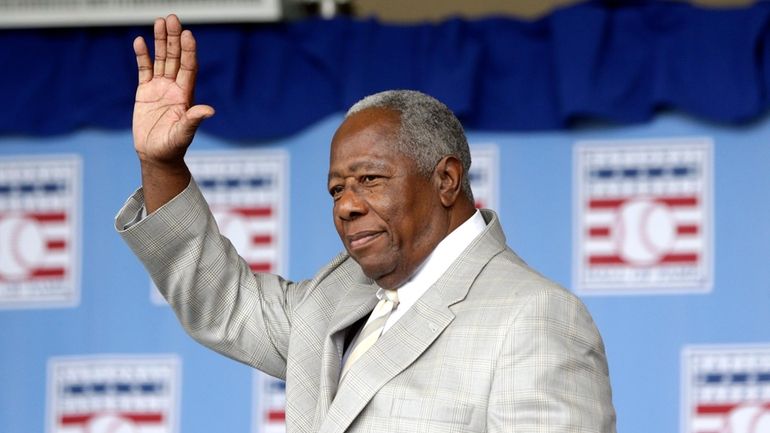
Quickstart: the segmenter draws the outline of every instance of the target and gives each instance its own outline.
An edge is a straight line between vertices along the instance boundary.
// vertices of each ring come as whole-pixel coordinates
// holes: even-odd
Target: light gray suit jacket
[[[286,419],[288,433],[307,432],[337,433],[346,432],[615,432],[615,420],[606,360],[602,340],[587,310],[575,296],[533,271],[506,246],[504,234],[494,212],[483,211],[488,227],[399,321],[356,362],[342,383],[338,383],[346,329],[374,309],[376,286],[347,254],[339,255],[311,280],[291,282],[270,274],[253,274],[226,238],[222,237],[195,182],[165,206],[128,229],[123,229],[140,211],[142,204],[141,190],[129,200],[116,219],[117,229],[145,266],[191,336],[208,347],[286,381],[287,404]]]

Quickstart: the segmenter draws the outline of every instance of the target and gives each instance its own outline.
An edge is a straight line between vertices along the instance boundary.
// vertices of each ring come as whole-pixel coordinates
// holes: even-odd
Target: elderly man
[[[333,202],[333,220],[345,249],[312,279],[293,283],[273,274],[254,274],[218,230],[210,211],[182,159],[199,123],[214,112],[210,106],[191,106],[196,67],[194,38],[173,15],[155,22],[155,63],[141,37],[133,43],[140,69],[133,128],[136,149],[141,163],[143,188],[130,199],[117,217],[116,227],[145,265],[187,331],[200,342],[228,356],[287,381],[287,432],[613,432],[616,424],[602,340],[584,306],[572,294],[531,270],[507,245],[495,212],[475,209],[467,175],[470,165],[469,149],[460,123],[441,102],[414,91],[390,91],[367,97],[352,107],[332,139],[328,186]]]

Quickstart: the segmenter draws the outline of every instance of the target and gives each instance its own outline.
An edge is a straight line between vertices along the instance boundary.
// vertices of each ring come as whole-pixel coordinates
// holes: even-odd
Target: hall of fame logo
[[[280,274],[287,272],[288,220],[288,153],[278,150],[253,150],[248,151],[214,152],[190,152],[185,159],[192,174],[208,203],[222,234],[229,239],[241,257],[245,259],[253,272],[266,272]],[[152,297],[154,303],[166,304],[153,284]]]
[[[180,370],[178,358],[174,356],[97,356],[78,358],[53,358],[49,361],[48,374],[48,433],[168,433],[177,431],[177,420]]]
[[[285,433],[286,429],[285,424],[285,408],[286,404],[285,387],[285,382],[281,380],[257,371],[253,372],[253,393],[255,397],[256,405],[253,421],[253,433]]]
[[[712,142],[707,138],[632,140],[579,142],[575,147],[574,242],[574,289],[582,294],[677,293],[710,291],[712,279]]]
[[[71,155],[45,157],[23,156],[0,159],[0,308],[28,308],[54,306],[72,306],[79,302],[79,239],[80,178],[81,166],[79,157]]]
[[[486,208],[494,210],[498,210],[498,200],[499,180],[498,176],[499,158],[499,152],[497,146],[493,144],[482,144],[470,146],[472,162],[469,174],[470,182],[477,208]]]
[[[683,350],[682,359],[682,433],[770,433],[770,344],[761,346],[716,346],[688,347]]]

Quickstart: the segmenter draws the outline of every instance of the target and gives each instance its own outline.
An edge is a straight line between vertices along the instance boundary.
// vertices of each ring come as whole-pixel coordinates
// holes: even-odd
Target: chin
[[[394,266],[387,268],[380,266],[376,268],[369,268],[362,266],[365,275],[373,280],[381,287],[385,289],[394,289],[400,287],[408,277],[396,272],[396,267]]]
[[[376,281],[381,279],[385,277],[389,272],[383,267],[379,264],[368,266],[364,263],[358,262],[366,276]]]
[[[368,258],[360,259],[356,257],[352,257],[361,267],[366,276],[376,281],[379,281],[385,278],[392,273],[395,268],[394,264],[393,266],[373,258]]]

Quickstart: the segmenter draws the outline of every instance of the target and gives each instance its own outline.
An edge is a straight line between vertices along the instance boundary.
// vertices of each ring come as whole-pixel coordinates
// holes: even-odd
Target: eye
[[[375,181],[380,178],[380,176],[369,174],[367,175],[363,175],[361,178],[361,183],[366,184],[371,183]]]
[[[329,188],[329,192],[331,196],[335,199],[339,197],[339,196],[343,190],[343,187],[340,185],[334,185]]]

